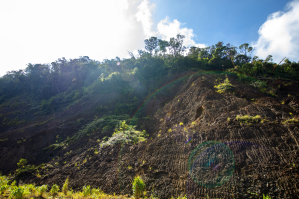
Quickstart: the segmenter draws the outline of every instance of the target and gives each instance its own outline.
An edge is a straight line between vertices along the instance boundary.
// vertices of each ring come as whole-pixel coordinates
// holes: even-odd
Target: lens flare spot
[[[232,152],[225,144],[213,141],[208,141],[210,142],[205,142],[195,148],[192,152],[189,157],[188,163],[188,167],[189,173],[194,182],[202,186],[209,187],[215,187],[220,186],[229,180],[232,175],[234,170],[235,162],[234,157]]]

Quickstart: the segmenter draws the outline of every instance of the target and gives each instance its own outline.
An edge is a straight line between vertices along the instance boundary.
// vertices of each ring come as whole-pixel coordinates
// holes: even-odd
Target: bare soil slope
[[[159,92],[147,102],[142,110],[143,115],[149,116],[143,121],[143,128],[151,135],[147,141],[136,145],[119,145],[108,147],[95,153],[99,145],[96,139],[101,139],[105,134],[94,133],[89,137],[85,137],[68,146],[53,151],[49,150],[44,153],[37,151],[35,157],[40,161],[45,155],[43,162],[47,162],[45,168],[39,171],[41,178],[30,173],[21,180],[41,184],[50,184],[57,183],[61,186],[66,178],[70,177],[70,186],[74,189],[80,189],[83,185],[88,184],[110,193],[132,194],[132,181],[135,175],[139,175],[144,179],[149,196],[152,191],[160,198],[167,198],[186,194],[188,198],[206,198],[207,196],[215,198],[260,198],[264,192],[274,198],[298,198],[299,170],[298,164],[299,134],[298,124],[291,124],[290,119],[298,119],[298,98],[299,84],[295,82],[291,83],[280,80],[267,82],[277,91],[277,97],[272,97],[263,93],[253,86],[243,84],[229,76],[233,89],[222,94],[215,92],[214,84],[219,75],[207,74],[193,74],[170,89]],[[0,152],[1,156],[0,170],[12,171],[4,164],[9,162],[9,158],[13,158],[15,154],[30,153],[33,144],[13,146],[9,143],[1,142]],[[50,123],[48,127],[38,134],[33,143],[47,142],[58,134],[70,134],[78,127],[70,125],[63,130],[54,123]],[[245,118],[237,119],[238,115],[260,116],[255,119]],[[33,134],[34,129],[28,126],[28,131]],[[11,131],[8,135],[17,136]],[[223,83],[224,76],[220,77]],[[207,142],[211,143],[205,148]],[[72,121],[78,118],[74,117]]]

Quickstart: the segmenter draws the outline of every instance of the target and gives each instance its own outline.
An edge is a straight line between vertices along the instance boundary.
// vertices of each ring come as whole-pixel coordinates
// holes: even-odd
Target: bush
[[[27,160],[26,159],[22,159],[22,157],[17,164],[19,168],[20,167],[25,166],[27,164]]]
[[[24,195],[24,190],[25,192],[24,188],[20,187],[16,187],[11,191],[10,196],[11,198],[18,199],[22,199]]]
[[[64,195],[67,195],[68,188],[69,182],[69,178],[67,178],[62,188],[62,193],[63,191]]]
[[[136,199],[140,199],[139,198],[142,192],[145,189],[145,185],[141,177],[139,176],[138,176],[134,178],[133,185],[133,193]]]
[[[83,188],[83,195],[86,196],[90,195],[91,193],[91,187],[88,185],[87,187],[86,184]]]
[[[53,196],[57,194],[58,193],[60,189],[58,185],[57,184],[53,184],[53,185],[50,191]]]
[[[258,122],[261,120],[261,116],[260,115],[252,116],[247,115],[241,116],[242,115],[237,115],[236,120],[240,121],[242,123]]]
[[[263,193],[263,199],[271,199],[271,197],[267,195],[265,196]]]
[[[117,125],[114,134],[107,140],[109,141],[102,141],[100,145],[100,148],[103,148],[107,146],[111,146],[116,144],[119,143],[136,143],[145,141],[146,139],[145,137],[147,136],[145,131],[139,131],[135,130],[135,126],[127,125],[125,120],[124,120]]]
[[[91,194],[97,195],[102,194],[104,193],[99,189],[93,188],[91,192]]]
[[[257,80],[258,81],[254,81],[249,85],[251,85],[259,89],[262,89],[267,87],[267,83],[266,85],[264,82]]]
[[[34,195],[36,190],[36,189],[35,185],[31,184],[30,183],[27,187],[27,188],[31,195]]]
[[[229,80],[227,76],[226,75],[226,79],[223,81],[225,82],[215,86],[213,86],[217,89],[219,90],[215,92],[222,93],[230,89],[231,89],[232,85],[231,85]]]

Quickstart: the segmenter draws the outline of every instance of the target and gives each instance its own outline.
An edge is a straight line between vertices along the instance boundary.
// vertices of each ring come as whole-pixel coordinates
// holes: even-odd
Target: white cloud
[[[135,16],[136,16],[137,20],[137,21],[141,22],[143,29],[143,33],[144,31],[145,38],[148,38],[155,35],[155,34],[151,29],[153,24],[152,19],[152,14],[151,14],[155,7],[155,5],[154,4],[150,5],[149,4],[148,0],[143,0],[138,7],[138,11]]]
[[[39,0],[10,0],[8,1],[0,1],[0,54],[1,58],[0,67],[0,76],[4,75],[7,71],[23,69],[30,63],[50,63],[62,57],[69,59],[77,58],[80,56],[88,56],[92,59],[101,61],[106,58],[111,59],[117,56],[121,58],[128,57],[128,51],[136,53],[136,49],[144,49],[144,39],[154,36],[162,37],[162,39],[167,40],[179,33],[186,36],[184,46],[199,46],[204,47],[204,44],[197,44],[193,39],[195,36],[192,29],[182,28],[180,23],[177,19],[169,23],[167,18],[161,21],[157,26],[157,32],[153,31],[152,14],[156,5],[149,3],[149,0],[111,0],[107,1],[93,0],[62,0],[41,1]]]
[[[4,75],[6,71],[24,69],[28,63],[50,63],[62,57],[69,59],[77,58],[80,56],[88,56],[92,59],[100,60],[101,61],[106,58],[111,59],[117,56],[124,57],[128,54],[127,50],[131,51],[144,47],[144,36],[142,24],[136,18],[136,13],[138,13],[138,6],[142,0],[111,0],[107,1],[91,0],[86,1],[72,0],[66,0],[62,1],[58,0],[45,1],[35,0],[11,0],[9,1],[0,1],[0,53],[1,57],[0,68],[0,76]]]
[[[165,19],[160,21],[157,26],[158,34],[159,35],[161,36],[163,40],[165,40],[170,41],[168,40],[172,37],[176,37],[177,34],[185,35],[184,44],[184,45],[189,47],[192,46],[196,46],[202,48],[207,46],[204,44],[197,44],[193,39],[195,36],[193,32],[193,29],[183,28],[181,28],[182,22],[181,24],[178,20],[174,19],[173,22],[169,22],[167,16]]]
[[[264,59],[268,55],[272,55],[275,62],[279,62],[282,58],[286,57],[293,61],[299,61],[299,11],[299,1],[296,0],[291,2],[286,6],[286,10],[282,12],[281,11],[273,13],[269,16],[267,20],[260,28],[258,32],[259,34],[259,40],[251,45],[255,48],[255,54],[259,57]]]

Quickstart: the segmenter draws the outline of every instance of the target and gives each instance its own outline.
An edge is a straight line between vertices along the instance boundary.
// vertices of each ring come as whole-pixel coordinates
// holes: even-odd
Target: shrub
[[[265,196],[263,193],[263,199],[271,199],[271,197],[267,195]]]
[[[242,115],[237,115],[236,120],[240,121],[242,123],[258,122],[261,120],[261,116],[260,115],[252,116],[247,115],[241,116]]]
[[[213,86],[218,90],[215,92],[222,93],[230,89],[231,89],[232,85],[231,85],[229,80],[227,76],[226,75],[226,79],[223,81],[225,82],[218,85]]]
[[[36,188],[33,184],[29,184],[27,187],[27,188],[30,193],[30,194],[34,195],[36,190]]]
[[[284,124],[299,124],[299,119],[292,118],[292,119],[285,120],[283,123]]]
[[[97,195],[102,194],[104,193],[99,189],[93,188],[91,192],[91,194]]]
[[[44,193],[48,190],[48,186],[47,185],[43,185],[39,187],[38,186],[38,191],[41,198],[43,194]]]
[[[134,178],[133,185],[133,193],[136,199],[140,199],[139,198],[142,192],[145,189],[145,185],[141,177],[139,176],[138,176]]]
[[[86,184],[83,188],[83,195],[86,196],[90,195],[91,193],[91,189],[90,185],[86,186]]]
[[[62,188],[62,193],[63,191],[64,195],[67,195],[68,188],[69,182],[69,178],[67,178]]]
[[[20,167],[25,166],[27,164],[27,160],[26,159],[22,159],[22,157],[17,164],[19,168]]]
[[[14,188],[13,188],[10,194],[10,197],[16,199],[22,199],[24,195],[24,190],[25,192],[24,188],[20,187],[16,187]]]
[[[251,85],[255,87],[260,89],[268,87],[266,86],[268,85],[263,82],[258,80],[256,81],[251,82],[250,86]]]
[[[145,137],[147,136],[145,131],[139,131],[135,130],[135,126],[127,125],[125,120],[124,120],[117,125],[114,133],[108,140],[109,141],[102,141],[100,145],[100,148],[103,148],[107,146],[114,145],[118,143],[136,143],[145,141],[146,139]]]
[[[58,193],[60,189],[58,185],[57,184],[53,184],[53,185],[50,191],[53,196],[57,194]]]

